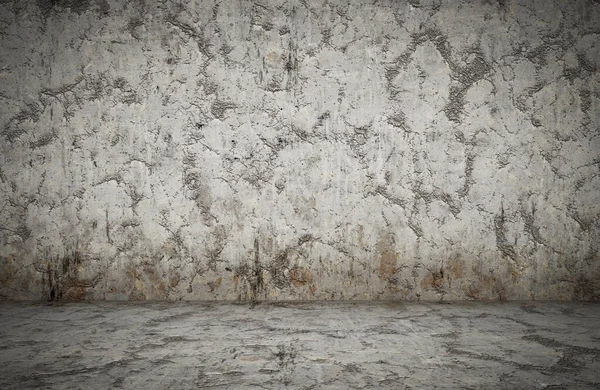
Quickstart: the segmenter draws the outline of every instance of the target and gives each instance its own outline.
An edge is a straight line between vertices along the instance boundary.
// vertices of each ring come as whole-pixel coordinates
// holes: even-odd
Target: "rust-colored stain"
[[[146,264],[144,267],[144,272],[147,277],[148,286],[150,291],[154,288],[157,293],[161,296],[165,296],[167,293],[167,287],[165,283],[157,272],[157,271],[154,265]],[[151,292],[150,292],[150,295],[155,295]]]
[[[357,231],[358,237],[358,243],[360,246],[361,247],[365,247],[364,237],[365,237],[364,233],[364,229],[363,225],[358,225]]]
[[[146,299],[145,294],[144,296],[143,287],[140,291],[140,289],[136,287],[136,289],[132,290],[128,297],[128,300],[133,301],[141,301]]]
[[[387,280],[391,280],[395,272],[397,267],[397,263],[395,254],[391,252],[387,251],[380,255],[379,270],[379,274],[381,278]]]
[[[131,267],[130,267],[128,271],[129,276],[136,279],[139,277],[135,268]]]
[[[390,282],[394,280],[394,275],[397,270],[397,255],[394,249],[394,243],[392,237],[389,235],[382,235],[379,240],[377,244],[377,248],[379,255],[379,265],[378,269],[380,278]]]
[[[239,275],[234,275],[232,279],[233,279],[234,287],[234,292],[238,292],[239,279]]]
[[[10,285],[13,279],[13,274],[18,270],[14,265],[14,260],[12,255],[9,255],[2,263],[0,270],[0,287],[4,288]]]
[[[522,265],[516,263],[512,263],[508,265],[509,269],[509,272],[511,276],[513,281],[516,282],[518,281],[523,273],[526,272],[526,264],[522,264]]]
[[[492,268],[481,260],[465,257],[460,253],[453,253],[436,268],[431,268],[424,274],[414,265],[411,274],[403,271],[408,265],[402,264],[397,248],[395,234],[383,232],[376,243],[374,261],[367,283],[377,280],[372,289],[383,296],[405,299],[421,297],[421,290],[442,294],[449,294],[453,299],[504,300],[523,287],[517,284],[527,270],[527,263],[506,262],[500,270]],[[264,262],[251,261],[236,268],[232,276],[233,288],[239,300],[250,301],[282,297],[297,299],[323,298],[326,293],[317,288],[322,270],[300,265],[299,248],[292,247],[282,251],[271,263],[272,253],[263,254]],[[79,276],[90,273],[85,264],[86,259],[79,251],[62,257],[44,257],[34,269],[42,274],[41,280],[32,279],[31,284],[40,284],[44,299],[74,301],[83,301],[99,295],[95,288],[100,276],[88,279]],[[172,291],[185,279],[176,268],[165,273],[152,262],[132,264],[120,272],[126,282],[121,286],[118,278],[109,286],[104,286],[110,294],[124,294],[129,300],[172,299],[180,291]],[[579,299],[598,299],[598,284],[592,276],[571,281],[565,290],[564,297],[574,295]],[[14,288],[11,277],[22,270],[15,268],[16,260],[11,255],[0,258],[0,287]],[[226,279],[227,289],[219,289],[227,276],[215,276],[203,281],[207,291],[214,294],[215,299],[231,297],[232,292]],[[362,282],[354,275],[351,263],[350,270],[344,282],[350,289]],[[345,292],[331,292],[331,299],[346,299]],[[299,245],[305,244],[308,240],[302,238]],[[426,294],[426,300],[434,295]],[[535,297],[532,291],[528,296]]]
[[[136,301],[145,300],[146,298],[145,292],[144,285],[141,279],[141,273],[140,275],[134,267],[130,267],[128,271],[128,276],[132,279],[133,288],[128,297],[128,300]]]
[[[86,296],[86,287],[82,287],[78,286],[76,287],[72,287],[68,288],[63,297],[64,300],[71,301],[81,301],[85,300]]]
[[[312,281],[312,276],[310,272],[307,268],[298,266],[293,268],[289,272],[289,278],[291,283],[296,287],[301,287],[311,283]]]
[[[471,285],[465,286],[464,286],[462,290],[466,296],[472,299],[478,299],[480,294],[481,290],[480,286],[474,283],[469,284]]]
[[[441,289],[444,283],[444,273],[442,268],[438,271],[431,271],[421,282],[421,287],[425,289],[433,288],[433,289],[437,290]]]
[[[448,260],[448,266],[447,266],[449,271],[452,279],[459,279],[463,277],[464,275],[464,270],[465,264],[463,260],[459,257],[457,256]]]
[[[87,298],[87,294],[88,288],[92,287],[93,285],[92,281],[88,279],[83,279],[79,277],[78,272],[75,272],[74,276],[68,275],[63,277],[63,288],[65,291],[63,295],[62,299],[70,301],[82,301]]]
[[[272,51],[266,55],[266,59],[269,61],[275,62],[276,61],[280,61],[280,55],[278,55],[278,53],[274,51]]]
[[[155,281],[157,278],[157,276],[156,271],[154,267],[150,265],[145,265],[144,267],[144,271],[148,274],[151,280]]]
[[[496,299],[501,301],[506,299],[506,289],[504,283],[498,278],[493,275],[486,275],[476,271],[477,276],[471,284],[462,288],[464,294],[469,298],[479,300],[483,300]]]
[[[174,288],[180,283],[181,277],[178,271],[176,273],[171,276],[170,275],[169,282],[171,287]]]
[[[209,282],[207,283],[210,292],[213,292],[220,287],[223,277],[218,277],[215,281]]]

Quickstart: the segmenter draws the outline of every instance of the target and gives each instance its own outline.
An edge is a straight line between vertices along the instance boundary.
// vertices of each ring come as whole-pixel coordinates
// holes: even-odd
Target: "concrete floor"
[[[381,302],[241,305],[212,303],[103,303],[45,304],[0,303],[0,388],[106,389],[111,388],[147,389],[232,388],[300,388],[309,389],[328,388],[351,389],[375,388],[548,389],[600,389],[600,305],[577,303],[389,303]]]

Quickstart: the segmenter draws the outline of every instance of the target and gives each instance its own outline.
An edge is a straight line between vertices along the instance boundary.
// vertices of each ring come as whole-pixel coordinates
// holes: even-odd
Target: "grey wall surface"
[[[357,1],[265,0],[261,2],[195,0],[187,1],[1,0],[0,9],[0,297],[6,299],[225,299],[229,300],[386,299],[599,299],[600,295],[600,5],[599,1],[492,1]]]

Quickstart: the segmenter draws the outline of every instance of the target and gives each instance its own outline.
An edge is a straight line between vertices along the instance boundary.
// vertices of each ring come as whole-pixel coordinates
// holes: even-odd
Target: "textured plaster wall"
[[[314,1],[308,0],[210,1],[1,0],[0,11],[0,297],[6,299],[199,299],[260,300],[293,299],[598,299],[600,295],[600,7],[599,1],[474,1]]]

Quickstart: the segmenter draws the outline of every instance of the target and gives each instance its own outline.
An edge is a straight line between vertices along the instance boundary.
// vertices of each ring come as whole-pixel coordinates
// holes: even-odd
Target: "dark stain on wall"
[[[91,279],[80,277],[80,271],[84,262],[82,254],[76,249],[71,249],[61,256],[48,256],[44,259],[35,265],[36,271],[42,274],[42,291],[43,299],[50,301],[82,301],[90,298],[88,291],[92,288],[101,280],[101,276]]]

